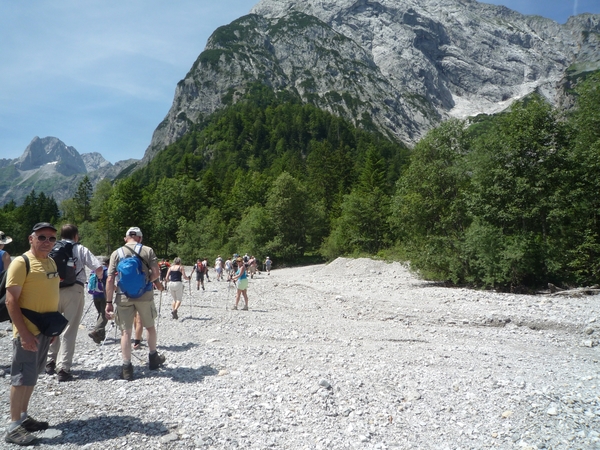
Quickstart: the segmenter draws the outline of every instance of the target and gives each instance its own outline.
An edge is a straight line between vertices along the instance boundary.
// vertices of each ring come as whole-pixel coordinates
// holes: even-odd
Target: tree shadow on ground
[[[195,383],[203,381],[204,377],[217,375],[219,371],[209,366],[204,366],[197,368],[169,366],[167,359],[166,365],[157,370],[150,370],[147,365],[147,359],[136,360],[135,357],[132,361],[134,368],[134,380],[150,378],[169,378],[174,381],[184,383]],[[118,364],[114,364],[95,371],[87,370],[74,371],[76,376],[76,380],[87,380],[91,379],[104,380],[119,380],[121,372],[122,366]]]
[[[200,321],[210,321],[214,319],[211,317],[182,317],[180,322],[184,322],[189,320]]]
[[[199,347],[199,343],[188,342],[187,343],[183,343],[178,345],[171,345],[167,346],[161,345],[159,346],[159,350],[167,350],[173,352],[184,352],[191,349],[195,347]]]
[[[168,433],[168,428],[161,422],[142,422],[138,417],[116,415],[108,416],[107,415],[85,419],[63,422],[51,427],[48,431],[56,430],[60,430],[61,434],[57,436],[47,437],[41,436],[40,443],[46,446],[70,444],[79,447],[123,437],[134,433],[154,437],[164,435]]]

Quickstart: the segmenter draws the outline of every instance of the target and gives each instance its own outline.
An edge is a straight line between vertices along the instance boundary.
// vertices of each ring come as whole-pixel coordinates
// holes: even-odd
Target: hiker
[[[100,278],[104,275],[102,265],[89,249],[79,243],[78,226],[71,224],[64,224],[60,230],[61,241],[57,242],[49,255],[54,258],[61,276],[59,310],[69,322],[63,333],[52,342],[48,353],[48,361],[46,365],[46,373],[50,375],[57,374],[57,380],[60,382],[73,381],[71,370],[78,330],[83,315],[85,300],[85,291],[84,287],[87,279],[85,268],[86,266]],[[66,264],[66,279],[61,273],[61,262],[55,258],[61,259],[65,257],[69,258]],[[67,283],[67,279],[70,278],[69,270],[75,273],[73,284]]]
[[[191,278],[186,275],[184,266],[181,263],[181,259],[177,257],[173,260],[173,264],[169,269],[166,277],[170,292],[173,298],[172,307],[172,319],[178,319],[178,314],[177,312],[183,297],[183,285],[182,278],[188,280]]]
[[[235,304],[232,308],[234,310],[238,310],[238,304],[240,300],[240,296],[243,295],[245,304],[242,310],[248,310],[248,299],[247,292],[248,282],[246,270],[242,257],[238,257],[237,261],[238,265],[238,269],[232,279],[236,283],[237,289],[236,295]]]
[[[134,332],[133,349],[136,350],[140,349],[142,345],[143,327],[139,313],[140,312],[136,312],[134,322]]]
[[[217,274],[217,281],[221,281],[223,269],[223,263],[222,259],[220,255],[219,254],[215,261],[215,270]]]
[[[0,273],[1,273],[8,269],[11,262],[11,258],[9,253],[3,250],[4,246],[12,242],[12,237],[6,236],[4,232],[0,231]]]
[[[98,314],[97,317],[96,324],[93,331],[87,335],[97,344],[101,343],[105,340],[106,327],[108,320],[105,313],[106,303],[106,297],[105,288],[106,284],[109,259],[104,257],[102,260],[102,278],[96,278],[97,287],[91,292],[94,304]]]
[[[28,415],[28,406],[40,372],[44,370],[47,354],[52,337],[46,336],[31,322],[23,316],[20,308],[26,308],[40,313],[58,311],[59,299],[59,278],[55,262],[48,256],[56,239],[56,227],[46,222],[35,224],[29,237],[30,250],[25,254],[29,262],[29,267],[24,258],[18,256],[8,268],[6,287],[6,304],[13,326],[13,351],[11,368],[10,409],[10,421],[5,438],[6,442],[21,445],[30,445],[38,438],[30,433],[48,429],[48,422],[37,421]]]
[[[231,259],[227,259],[225,262],[225,272],[227,275],[227,281],[231,281],[231,278],[233,274],[233,265]]]
[[[252,255],[249,260],[248,263],[248,270],[250,274],[250,278],[253,278],[257,271],[257,263],[256,258]]]
[[[155,326],[155,319],[157,313],[154,301],[153,284],[159,292],[165,289],[159,279],[160,272],[154,250],[150,247],[142,245],[143,235],[141,230],[137,227],[128,228],[125,238],[125,245],[112,253],[110,258],[106,291],[107,302],[106,313],[109,318],[114,314],[115,320],[121,331],[121,348],[123,365],[119,376],[128,381],[133,381],[133,366],[131,362],[131,336],[135,313],[139,312],[143,326],[147,331],[147,341],[149,349],[149,370],[156,370],[165,362],[166,358],[157,352],[157,334]],[[130,265],[141,261],[141,270],[144,275],[137,275]],[[113,296],[116,292],[115,302],[118,307],[115,315],[113,307]],[[118,274],[118,286],[114,285]],[[140,288],[133,293],[134,286]]]
[[[202,290],[205,290],[204,283],[204,274],[205,268],[203,264],[201,259],[199,258],[193,268],[190,277],[195,273],[196,275],[197,286],[197,290],[199,290],[200,286],[202,286]]]
[[[160,281],[165,283],[166,275],[170,266],[170,264],[168,260],[164,258],[163,258],[159,264],[160,276]]]
[[[270,275],[270,273],[272,262],[268,255],[265,261],[265,267],[268,275]]]
[[[210,282],[209,273],[208,261],[205,257],[202,261],[202,263],[204,267],[204,274],[206,278],[207,282]]]

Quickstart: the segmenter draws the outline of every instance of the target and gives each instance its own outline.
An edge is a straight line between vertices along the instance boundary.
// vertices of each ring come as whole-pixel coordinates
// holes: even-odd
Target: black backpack
[[[0,322],[11,321],[6,304],[6,291],[7,273],[7,269],[0,274]],[[28,256],[24,254],[22,256],[26,264],[26,268],[27,274],[29,274],[30,268],[30,264]]]
[[[73,247],[79,244],[69,240],[58,240],[55,244],[52,250],[50,251],[49,256],[55,261],[60,279],[60,288],[71,286],[75,284],[77,275],[75,265],[77,261],[73,256]]]

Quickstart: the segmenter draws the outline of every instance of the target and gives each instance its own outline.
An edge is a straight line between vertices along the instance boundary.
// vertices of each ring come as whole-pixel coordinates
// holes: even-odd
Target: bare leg
[[[131,362],[131,337],[132,329],[122,330],[121,343],[122,358],[124,362]]]
[[[151,353],[157,350],[157,334],[155,326],[152,327],[148,328],[146,328],[147,332],[147,338],[149,350]]]
[[[11,421],[15,422],[21,419],[21,413],[27,411],[29,402],[35,386],[11,386],[10,397],[10,407]]]

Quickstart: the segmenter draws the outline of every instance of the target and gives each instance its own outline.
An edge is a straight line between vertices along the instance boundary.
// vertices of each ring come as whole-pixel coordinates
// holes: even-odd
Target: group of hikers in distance
[[[34,433],[48,428],[48,422],[37,420],[28,415],[28,406],[40,373],[55,374],[59,383],[75,380],[71,371],[78,329],[83,317],[86,285],[98,314],[95,326],[88,336],[98,344],[103,344],[106,339],[106,327],[109,321],[121,330],[120,344],[122,363],[119,373],[120,378],[129,381],[134,380],[134,369],[131,361],[132,351],[141,347],[142,330],[146,328],[149,370],[156,370],[164,364],[166,357],[157,351],[156,306],[154,300],[154,291],[163,292],[167,285],[172,296],[172,318],[177,319],[177,312],[183,297],[183,280],[189,281],[196,272],[197,290],[204,287],[204,278],[210,282],[207,260],[199,258],[188,276],[179,256],[171,264],[165,259],[159,262],[153,249],[143,244],[143,232],[137,227],[131,227],[126,232],[123,246],[112,252],[109,258],[98,259],[90,250],[81,244],[78,227],[71,224],[62,225],[59,235],[57,228],[47,222],[34,224],[28,237],[30,247],[28,251],[12,260],[3,247],[13,241],[0,230],[0,270],[6,288],[5,310],[13,325],[13,351],[11,367],[10,420],[5,437],[6,442],[21,445],[35,444],[37,437]],[[248,272],[253,277],[258,271],[256,257],[234,255],[224,262],[219,254],[215,261],[216,281],[226,280],[238,287],[232,309],[236,310],[242,297],[245,303],[241,310],[248,310]],[[271,261],[268,256],[265,261],[265,269],[270,275]],[[86,266],[91,273],[88,281],[86,274]]]

